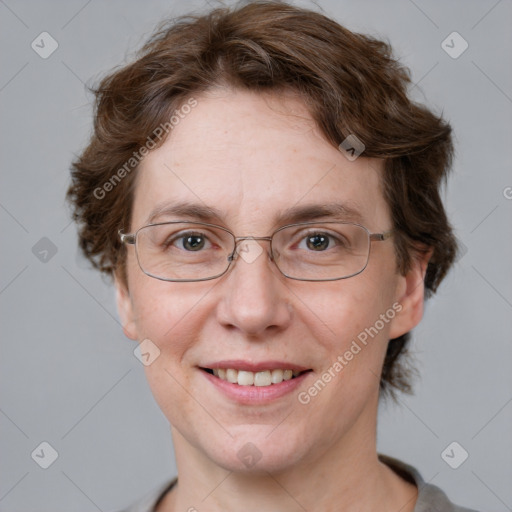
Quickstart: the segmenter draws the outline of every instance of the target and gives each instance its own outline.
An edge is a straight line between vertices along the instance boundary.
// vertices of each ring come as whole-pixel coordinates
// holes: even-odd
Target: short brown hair
[[[426,108],[411,101],[406,93],[411,83],[409,71],[392,56],[390,45],[372,37],[352,32],[322,14],[275,1],[255,1],[236,8],[218,8],[205,15],[184,17],[165,22],[142,48],[135,61],[107,75],[93,91],[96,97],[93,133],[88,146],[72,165],[72,183],[67,193],[79,228],[80,247],[95,267],[111,275],[115,273],[125,281],[125,251],[117,235],[118,229],[129,226],[137,161],[133,156],[143,145],[159,146],[166,138],[154,135],[158,127],[168,123],[174,111],[192,97],[218,84],[258,92],[291,90],[300,94],[326,139],[337,147],[348,135],[354,135],[365,144],[364,156],[384,159],[383,189],[392,217],[398,271],[405,273],[417,251],[433,250],[425,278],[426,294],[434,292],[454,261],[457,246],[440,197],[440,188],[451,166],[453,150],[450,125]],[[409,340],[408,333],[390,341],[381,377],[381,391],[411,391],[410,366],[402,364]]]

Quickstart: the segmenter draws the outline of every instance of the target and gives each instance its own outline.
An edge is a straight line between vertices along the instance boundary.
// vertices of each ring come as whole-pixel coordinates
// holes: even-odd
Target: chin
[[[202,447],[203,451],[212,462],[229,471],[240,473],[257,474],[277,473],[289,470],[296,466],[303,459],[307,457],[308,447],[304,442],[304,436],[292,435],[284,427],[282,432],[273,431],[271,427],[258,425],[257,428],[250,427],[245,429],[239,428],[237,433],[227,443],[224,439]]]

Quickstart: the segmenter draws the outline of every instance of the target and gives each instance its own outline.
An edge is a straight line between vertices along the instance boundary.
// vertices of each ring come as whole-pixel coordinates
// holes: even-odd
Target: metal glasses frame
[[[333,281],[350,278],[363,272],[369,263],[371,243],[373,241],[377,242],[387,240],[393,233],[393,229],[380,233],[372,233],[364,226],[360,224],[351,222],[336,221],[295,223],[282,226],[277,229],[269,236],[258,237],[248,236],[237,236],[227,228],[214,224],[192,221],[171,221],[151,224],[143,226],[133,233],[123,233],[122,229],[118,231],[121,243],[125,244],[136,245],[137,237],[138,233],[146,227],[176,224],[191,224],[211,227],[223,230],[231,235],[234,241],[234,247],[232,253],[228,256],[226,269],[222,272],[211,277],[195,279],[181,279],[163,278],[152,274],[144,270],[140,261],[138,251],[136,250],[137,259],[139,266],[143,273],[149,276],[163,281],[178,282],[194,282],[205,281],[215,279],[227,273],[236,257],[238,241],[249,240],[261,240],[270,242],[270,258],[274,263],[281,274],[290,279],[304,281],[312,281],[316,282],[325,281]],[[340,224],[357,226],[365,230],[368,235],[369,241],[369,247],[367,261],[362,269],[350,275],[337,278],[319,279],[303,279],[290,276],[283,272],[275,260],[272,245],[272,241],[275,234],[282,230],[290,227],[299,226],[317,225],[320,224]]]

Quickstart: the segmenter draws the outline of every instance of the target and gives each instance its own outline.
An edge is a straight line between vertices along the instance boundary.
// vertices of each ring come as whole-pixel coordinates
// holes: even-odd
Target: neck
[[[314,455],[291,468],[279,472],[239,473],[232,472],[218,466],[173,429],[173,438],[179,477],[178,485],[166,497],[158,508],[158,512],[169,512],[181,510],[192,511],[206,509],[212,512],[231,510],[277,510],[284,512],[315,510],[352,512],[357,511],[390,511],[413,512],[418,489],[397,475],[387,466],[378,460],[376,449],[376,421],[361,416],[346,435],[332,444],[324,453]]]

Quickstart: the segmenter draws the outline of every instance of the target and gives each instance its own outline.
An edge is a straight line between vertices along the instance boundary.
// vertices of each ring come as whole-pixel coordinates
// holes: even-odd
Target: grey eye
[[[180,240],[183,240],[182,244],[184,248],[188,250],[195,251],[199,250],[203,248],[205,244],[205,238],[201,235],[188,235],[180,238]]]

